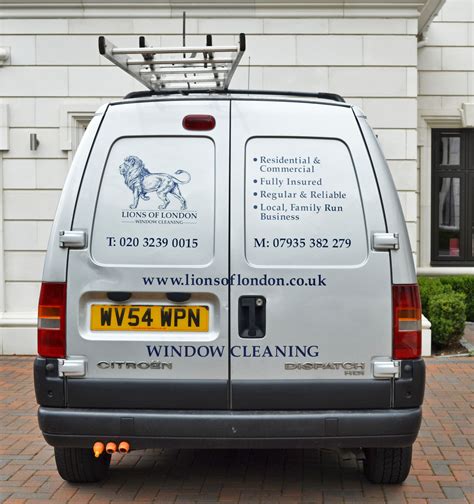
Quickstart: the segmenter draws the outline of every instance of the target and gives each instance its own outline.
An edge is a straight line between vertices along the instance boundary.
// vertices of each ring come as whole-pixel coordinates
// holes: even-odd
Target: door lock
[[[239,335],[243,338],[261,338],[265,336],[266,328],[266,299],[261,296],[243,296],[239,298],[238,317]]]

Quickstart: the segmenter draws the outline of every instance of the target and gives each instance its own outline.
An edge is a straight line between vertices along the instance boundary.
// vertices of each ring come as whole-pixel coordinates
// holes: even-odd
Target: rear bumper
[[[109,441],[127,440],[135,450],[153,447],[190,448],[258,448],[339,447],[343,448],[407,446],[413,444],[418,433],[421,421],[421,408],[374,410],[294,411],[167,411],[145,410],[110,410],[40,407],[38,413],[40,427],[47,442],[53,446],[74,447],[90,447],[96,440]]]

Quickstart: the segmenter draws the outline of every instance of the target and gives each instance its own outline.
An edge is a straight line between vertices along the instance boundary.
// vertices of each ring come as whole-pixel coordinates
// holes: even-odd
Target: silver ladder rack
[[[183,91],[196,89],[203,90],[228,89],[230,82],[246,48],[245,34],[241,33],[239,37],[239,44],[235,46],[212,46],[212,35],[206,35],[206,46],[160,47],[147,47],[144,36],[139,36],[139,47],[131,48],[118,48],[103,36],[99,36],[99,52],[116,65],[135,78],[152,91],[169,90]]]

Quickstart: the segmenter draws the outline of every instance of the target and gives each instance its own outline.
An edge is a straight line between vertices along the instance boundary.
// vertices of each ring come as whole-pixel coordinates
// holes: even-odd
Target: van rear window
[[[365,220],[355,168],[348,148],[344,142],[336,139],[306,138],[267,138],[259,137],[250,139],[246,146],[245,199],[246,259],[250,264],[258,266],[315,266],[358,265],[366,259],[368,251]]]
[[[210,263],[214,254],[214,211],[215,157],[213,140],[203,137],[128,137],[117,140],[110,150],[102,178],[94,220],[91,248],[92,257],[101,264],[147,265],[204,265]]]

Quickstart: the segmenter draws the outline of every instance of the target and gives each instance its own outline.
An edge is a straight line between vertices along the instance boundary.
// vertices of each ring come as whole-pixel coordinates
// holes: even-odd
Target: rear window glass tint
[[[103,264],[146,265],[205,265],[212,261],[214,250],[214,212],[215,152],[213,140],[205,137],[129,137],[120,139],[113,144],[107,159],[102,179],[94,218],[91,251],[94,260]]]
[[[304,138],[259,138],[251,138],[246,144],[245,198],[246,259],[250,264],[260,266],[325,266],[358,265],[366,259],[368,251],[365,219],[356,172],[349,150],[345,143],[336,139]]]

